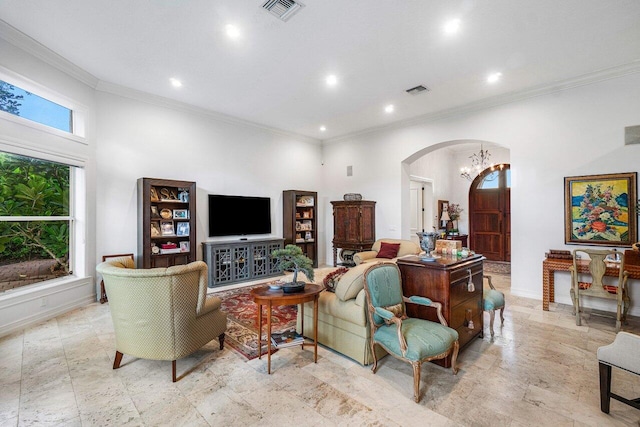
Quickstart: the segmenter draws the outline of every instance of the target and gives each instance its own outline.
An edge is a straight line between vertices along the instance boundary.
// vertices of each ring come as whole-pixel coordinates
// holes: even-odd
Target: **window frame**
[[[81,104],[74,101],[38,83],[17,74],[1,66],[0,67],[0,80],[34,94],[49,101],[57,104],[70,110],[71,114],[72,129],[71,133],[10,113],[4,111],[0,111],[0,118],[41,131],[78,142],[87,145],[86,133],[87,108]]]

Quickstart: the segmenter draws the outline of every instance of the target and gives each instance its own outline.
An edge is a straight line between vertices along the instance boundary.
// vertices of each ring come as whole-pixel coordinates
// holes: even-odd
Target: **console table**
[[[554,277],[554,273],[557,271],[569,272],[573,262],[572,259],[547,259],[543,260],[543,311],[549,311],[549,304],[555,300]],[[625,264],[625,269],[629,274],[629,278],[636,279],[640,279],[640,265]],[[612,263],[607,263],[607,266],[605,275],[615,277],[619,276],[619,265]],[[578,263],[578,269],[580,273],[588,273],[588,260],[580,260]]]
[[[284,238],[272,238],[270,239],[203,242],[203,258],[208,267],[208,287],[214,287],[249,280],[278,275],[282,274],[278,261],[270,255],[275,249],[282,249],[284,245]]]
[[[423,296],[442,304],[442,313],[449,326],[457,331],[459,335],[459,343],[461,349],[470,343],[472,339],[477,336],[482,337],[483,329],[483,262],[484,258],[481,254],[464,258],[453,256],[443,256],[433,261],[423,261],[417,256],[402,257],[397,260],[397,264],[401,272],[403,292],[405,296]],[[435,311],[415,304],[406,304],[408,316],[439,322]],[[432,361],[447,368],[451,366],[451,355],[446,358]],[[470,290],[468,286],[469,277],[475,286]]]

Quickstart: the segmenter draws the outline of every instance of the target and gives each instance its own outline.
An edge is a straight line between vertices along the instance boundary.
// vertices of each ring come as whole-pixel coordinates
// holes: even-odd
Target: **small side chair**
[[[484,275],[482,279],[486,279],[490,288],[489,290],[483,290],[483,305],[484,311],[487,311],[490,315],[490,331],[492,338],[494,335],[494,325],[495,311],[500,309],[500,316],[501,324],[504,325],[504,320],[505,298],[503,293],[495,289],[494,285],[492,283],[492,277],[488,275]]]
[[[442,305],[427,298],[418,296],[405,297],[402,292],[400,271],[395,263],[378,263],[368,268],[364,274],[369,323],[371,330],[371,351],[374,359],[372,371],[377,372],[378,363],[375,345],[379,345],[391,355],[412,365],[414,380],[414,401],[420,402],[420,380],[422,363],[436,359],[442,359],[452,354],[452,371],[454,375],[458,372],[456,362],[459,349],[458,333],[455,329],[449,328],[442,314]],[[418,304],[435,309],[440,323],[407,316],[405,303]]]
[[[611,392],[611,379],[612,367],[623,369],[636,375],[640,375],[640,336],[625,332],[618,332],[613,343],[606,346],[599,347],[597,351],[597,356],[599,364],[601,411],[605,413],[610,413],[610,399],[612,398],[638,409],[640,409],[640,398],[630,400]]]
[[[617,305],[616,320],[616,331],[620,330],[622,322],[626,320],[626,316],[630,305],[630,299],[627,290],[627,285],[628,274],[624,269],[624,255],[621,259],[618,270],[618,277],[615,285],[608,285],[603,282],[607,267],[605,260],[609,256],[620,255],[620,252],[612,250],[578,249],[573,250],[573,263],[570,268],[571,276],[571,288],[570,292],[573,305],[573,313],[576,317],[576,325],[581,326],[580,303],[580,297],[583,296],[595,297],[615,300]],[[588,261],[588,273],[581,274],[580,269],[581,265],[580,263],[583,255],[587,255],[590,259]],[[591,281],[584,281],[589,278],[584,276],[590,276]]]

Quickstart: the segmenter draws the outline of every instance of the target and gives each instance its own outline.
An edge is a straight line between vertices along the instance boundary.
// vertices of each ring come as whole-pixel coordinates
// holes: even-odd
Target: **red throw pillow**
[[[399,251],[400,243],[391,243],[381,242],[380,250],[377,255],[377,258],[385,258],[392,259],[396,257]]]

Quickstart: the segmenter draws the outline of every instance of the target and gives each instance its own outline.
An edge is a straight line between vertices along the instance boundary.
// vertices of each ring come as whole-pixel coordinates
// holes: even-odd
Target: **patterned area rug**
[[[510,274],[511,271],[510,266],[510,262],[491,261],[485,260],[483,266],[485,274],[487,273]]]
[[[227,313],[227,327],[225,343],[250,360],[258,357],[257,322],[257,306],[250,294],[250,290],[257,287],[264,286],[264,284],[260,284],[241,288],[212,293],[222,299],[222,310]],[[272,308],[272,332],[282,332],[296,328],[297,306],[277,306]],[[266,354],[266,311],[263,311],[263,342],[262,354]]]

